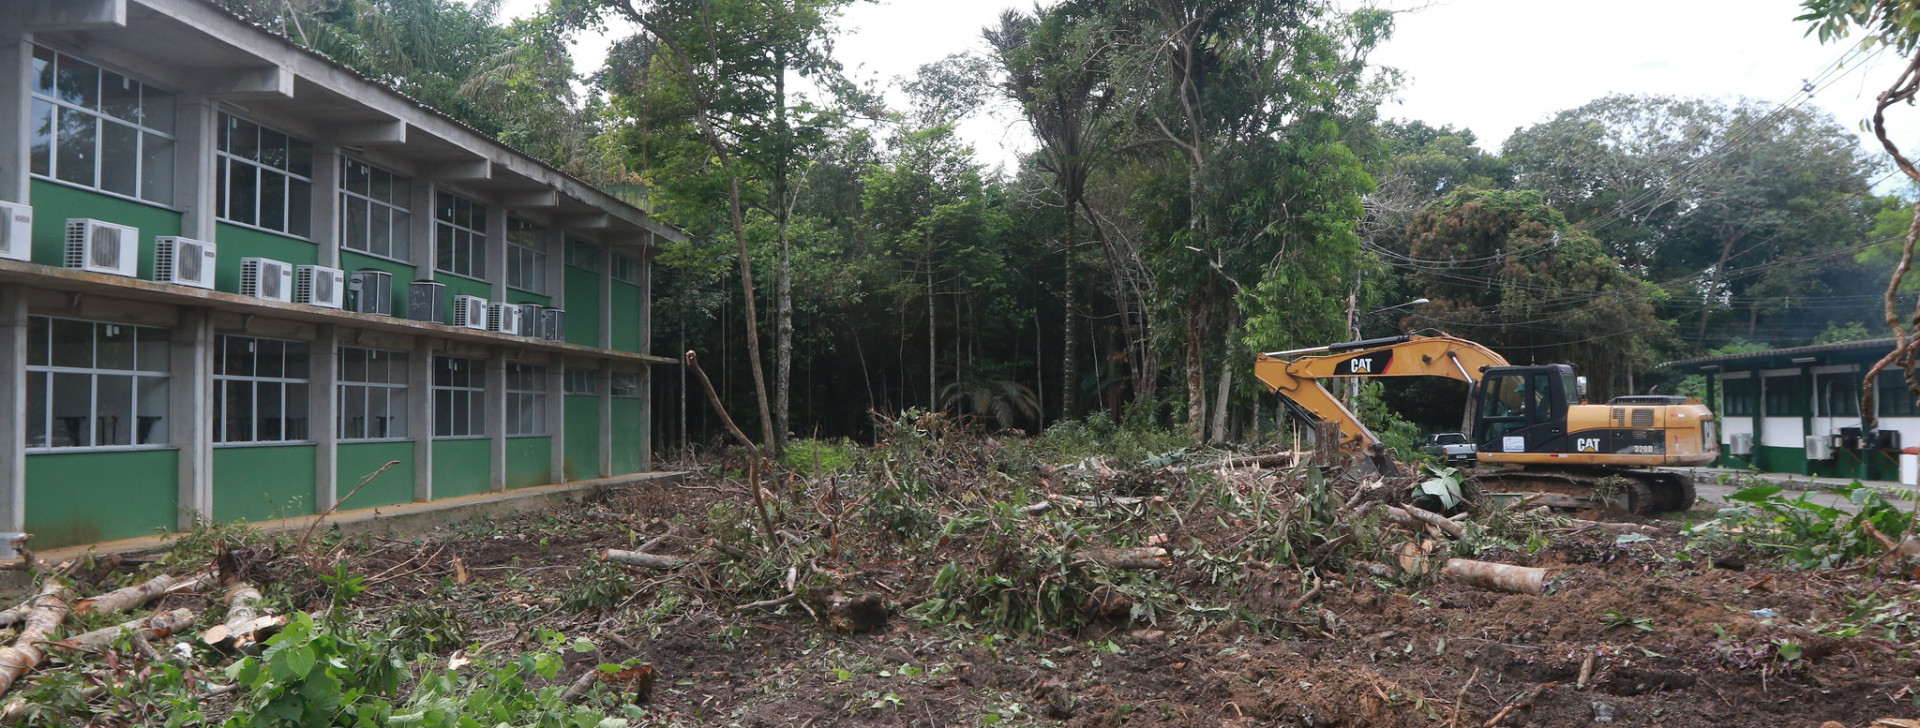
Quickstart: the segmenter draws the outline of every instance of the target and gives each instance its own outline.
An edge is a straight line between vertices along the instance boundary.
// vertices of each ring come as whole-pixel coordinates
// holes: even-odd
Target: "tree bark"
[[[1455,558],[1449,559],[1443,573],[1450,578],[1468,585],[1490,590],[1519,594],[1538,595],[1544,593],[1547,569]]]
[[[1166,549],[1158,547],[1141,547],[1137,548],[1100,548],[1084,550],[1073,554],[1076,560],[1098,563],[1112,568],[1127,569],[1159,569],[1169,567],[1171,562],[1170,556]]]
[[[0,650],[0,695],[5,694],[24,673],[39,663],[44,655],[43,646],[49,636],[68,615],[69,609],[65,587],[55,579],[49,577],[34,599],[34,608],[27,618],[14,645]]]
[[[180,608],[172,611],[160,613],[74,636],[53,644],[58,647],[85,649],[104,649],[123,633],[142,635],[150,639],[168,637],[191,626],[196,618],[195,612],[186,608]]]
[[[785,450],[790,429],[792,344],[793,334],[792,277],[790,254],[789,226],[792,208],[788,199],[789,166],[793,162],[787,109],[785,102],[785,76],[787,61],[784,49],[775,49],[775,70],[776,132],[779,136],[779,152],[775,161],[771,191],[776,228],[777,251],[775,293],[776,320],[775,325],[775,389],[773,403],[773,437],[769,442],[775,454]]]
[[[1205,372],[1205,348],[1207,333],[1206,322],[1209,316],[1209,286],[1202,286],[1190,295],[1187,302],[1186,322],[1187,327],[1186,369],[1188,404],[1188,437],[1197,444],[1205,444],[1207,398]]]
[[[1069,205],[1065,225],[1065,245],[1063,303],[1063,352],[1061,420],[1075,419],[1078,411],[1078,337],[1076,302],[1076,270],[1075,259],[1077,248],[1075,221],[1078,213]]]
[[[676,556],[652,554],[643,552],[618,549],[607,549],[602,556],[607,560],[629,565],[661,570],[669,570],[679,568],[687,563],[684,559]]]
[[[74,604],[73,611],[76,615],[95,613],[112,613],[128,611],[155,599],[177,586],[196,584],[210,576],[203,574],[186,580],[167,575],[158,576],[146,582],[123,588],[100,596],[83,599]]]

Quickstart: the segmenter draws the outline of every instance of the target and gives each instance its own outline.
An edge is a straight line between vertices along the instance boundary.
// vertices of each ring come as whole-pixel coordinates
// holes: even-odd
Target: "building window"
[[[344,248],[407,263],[410,255],[410,180],[357,160],[342,157],[340,204],[341,243]]]
[[[640,397],[639,375],[632,373],[616,373],[611,376],[610,391],[611,396],[619,398],[636,398]]]
[[[1752,416],[1758,414],[1755,379],[1730,379],[1722,381],[1722,403],[1721,414],[1728,416]]]
[[[26,399],[25,446],[30,449],[163,445],[169,443],[169,392],[170,352],[169,332],[164,329],[35,316],[29,318]]]
[[[436,223],[435,228],[436,266],[439,271],[476,279],[484,279],[486,272],[486,240],[487,210],[485,205],[442,191],[437,193]]]
[[[596,245],[589,241],[577,238],[568,238],[566,242],[566,264],[573,267],[594,272],[598,272],[600,268],[599,255],[599,249]]]
[[[1851,417],[1859,415],[1859,399],[1861,392],[1857,378],[1852,374],[1819,375],[1816,397],[1816,416],[1834,416]]]
[[[509,217],[508,221],[506,274],[508,287],[532,293],[544,295],[549,293],[546,278],[546,256],[544,244],[544,230],[532,223],[518,218]]]
[[[439,437],[476,437],[485,435],[485,364],[483,360],[452,357],[436,357],[434,372],[434,389],[435,407],[434,436]]]
[[[339,367],[338,384],[339,410],[338,435],[341,440],[369,440],[407,438],[408,433],[407,385],[409,373],[407,353],[348,347],[339,349]]]
[[[310,236],[310,218],[313,152],[311,144],[236,116],[221,113],[216,160],[216,215],[224,221],[303,238]]]
[[[172,204],[175,154],[175,96],[114,72],[38,46],[33,49],[33,86],[29,126],[32,175],[160,204]]]
[[[1920,416],[1920,404],[1908,388],[1903,369],[1889,368],[1882,371],[1877,377],[1876,408],[1880,416]]]
[[[547,434],[545,406],[547,388],[545,367],[518,363],[508,363],[506,377],[506,434],[510,436],[530,436]]]
[[[564,381],[565,395],[573,395],[592,396],[598,394],[598,371],[593,369],[586,369],[570,368],[565,371]]]
[[[638,258],[616,253],[611,256],[613,279],[635,285],[640,285],[640,264]]]
[[[299,442],[308,440],[309,345],[303,342],[228,335],[220,337],[214,372],[214,442],[221,443]]]
[[[1809,414],[1809,401],[1807,381],[1803,376],[1766,377],[1765,382],[1765,415],[1771,417],[1794,416],[1805,416]]]

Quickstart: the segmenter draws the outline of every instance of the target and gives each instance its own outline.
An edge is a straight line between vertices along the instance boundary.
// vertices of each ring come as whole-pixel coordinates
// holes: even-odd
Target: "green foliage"
[[[1416,503],[1429,499],[1440,507],[1428,509],[1437,512],[1450,512],[1464,500],[1461,472],[1455,468],[1426,466],[1426,470],[1433,476],[1418,482],[1414,485],[1413,493]]]
[[[808,478],[848,473],[854,469],[861,449],[849,440],[800,439],[791,442],[781,455],[781,467]]]
[[[1863,323],[1857,321],[1841,322],[1832,322],[1811,342],[1816,345],[1860,341],[1875,338]]]
[[[623,565],[606,560],[596,553],[590,556],[574,574],[562,596],[562,608],[570,612],[582,612],[608,609],[618,606],[634,594],[633,580]]]
[[[1883,552],[1883,546],[1866,530],[1869,524],[1884,535],[1897,540],[1906,534],[1912,517],[1888,499],[1880,490],[1857,482],[1824,491],[1845,496],[1855,509],[1853,513],[1814,502],[1812,491],[1806,491],[1793,498],[1785,498],[1781,487],[1769,485],[1753,485],[1726,496],[1735,505],[1720,512],[1720,518],[1740,527],[1741,538],[1754,547],[1777,553],[1801,568],[1832,568]]]

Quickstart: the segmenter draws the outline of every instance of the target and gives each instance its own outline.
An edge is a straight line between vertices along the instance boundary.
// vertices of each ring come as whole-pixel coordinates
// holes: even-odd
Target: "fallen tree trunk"
[[[197,617],[191,609],[181,608],[169,612],[159,613],[143,618],[132,620],[118,625],[80,634],[52,644],[59,647],[71,649],[103,649],[111,645],[116,638],[124,632],[154,638],[166,638],[191,626]]]
[[[1511,593],[1535,595],[1544,593],[1547,569],[1455,558],[1449,559],[1442,573],[1464,584],[1486,589]]]
[[[1075,553],[1074,558],[1078,561],[1098,563],[1112,568],[1129,569],[1160,569],[1170,565],[1171,559],[1166,549],[1158,547],[1140,547],[1138,548],[1096,548]]]
[[[202,634],[201,640],[211,646],[228,646],[239,648],[255,641],[264,632],[275,631],[287,623],[286,617],[260,614],[259,605],[263,595],[249,584],[240,584],[230,589],[227,596],[228,610],[225,621]]]
[[[65,588],[57,579],[49,578],[33,601],[34,605],[14,645],[0,650],[0,694],[5,694],[24,673],[39,663],[43,656],[42,646],[51,632],[63,621],[70,611]]]
[[[1657,527],[1647,525],[1627,523],[1601,522],[1579,519],[1569,519],[1569,524],[1577,531],[1599,529],[1614,533],[1661,533],[1664,531]]]
[[[72,607],[75,615],[94,613],[113,613],[129,611],[170,592],[195,588],[211,575],[202,574],[188,579],[182,579],[169,575],[162,575],[142,583],[126,587],[101,595],[80,600]]]
[[[1460,538],[1465,534],[1461,524],[1439,515],[1412,505],[1396,506],[1385,506],[1385,511],[1389,519],[1404,525],[1412,525],[1427,524],[1439,529],[1455,539]]]
[[[619,549],[607,549],[602,556],[607,560],[629,565],[662,570],[678,569],[686,564],[685,559],[676,556],[652,554],[636,551],[631,551]]]

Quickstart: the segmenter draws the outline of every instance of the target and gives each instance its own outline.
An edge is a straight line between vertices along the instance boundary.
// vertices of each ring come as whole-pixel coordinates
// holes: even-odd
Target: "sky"
[[[1565,0],[1382,0],[1366,4],[1398,10],[1395,33],[1369,60],[1404,73],[1403,84],[1381,115],[1473,130],[1482,148],[1494,153],[1512,132],[1611,93],[1750,98],[1774,104],[1813,104],[1831,113],[1843,127],[1856,131],[1876,156],[1882,150],[1860,123],[1871,115],[1875,95],[1892,81],[1900,66],[1891,53],[1860,53],[1851,42],[1823,45],[1805,34],[1797,0],[1611,0],[1607,2],[1572,2]],[[885,83],[956,52],[986,52],[980,29],[995,23],[1004,7],[1032,8],[1031,0],[884,0],[854,4],[846,11],[835,53],[855,78]],[[1014,109],[1000,106],[963,125],[961,131],[990,164],[1007,164],[1033,145]],[[1895,142],[1920,148],[1920,109],[1889,113]],[[581,38],[575,44],[576,67],[586,73],[600,66],[607,38]],[[510,17],[531,13],[545,0],[505,0],[502,13]],[[1355,0],[1334,0],[1349,9],[1362,6]]]

